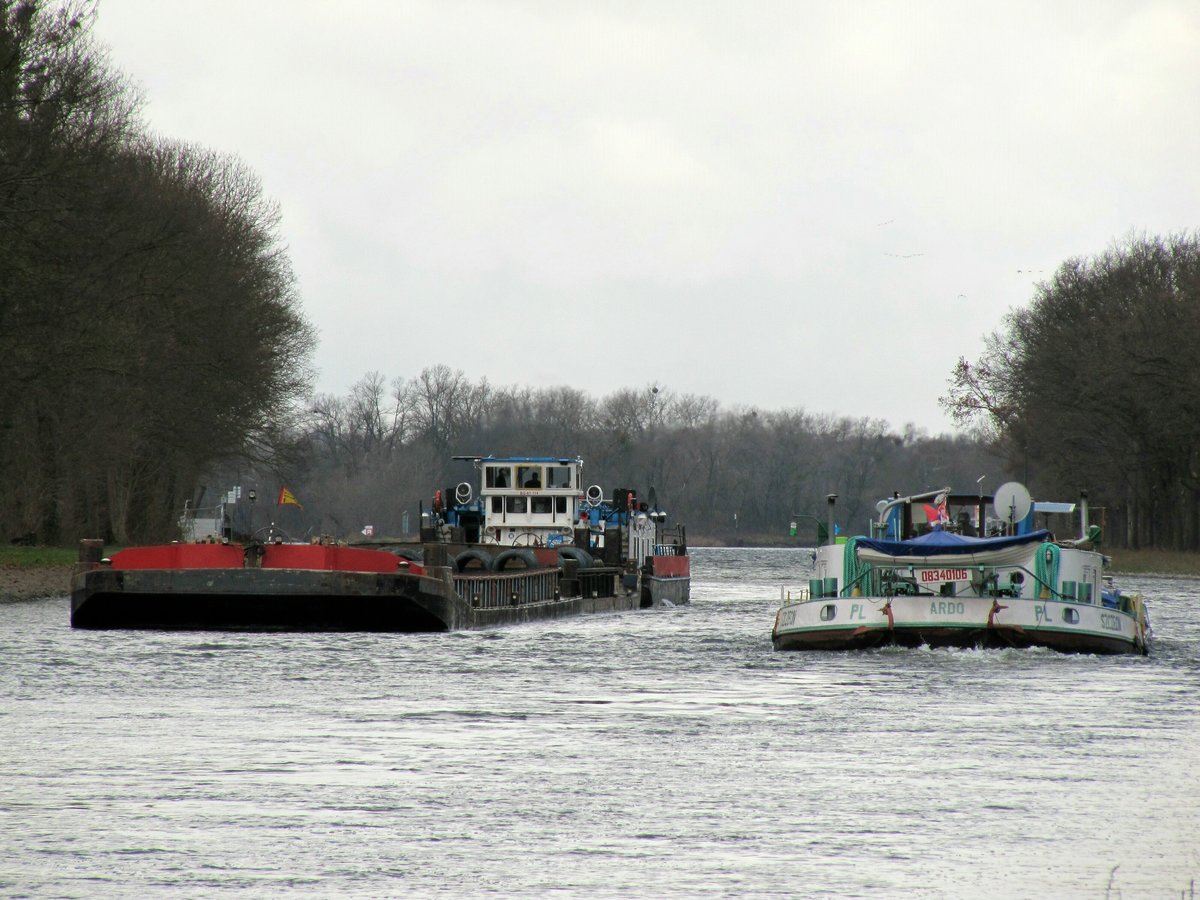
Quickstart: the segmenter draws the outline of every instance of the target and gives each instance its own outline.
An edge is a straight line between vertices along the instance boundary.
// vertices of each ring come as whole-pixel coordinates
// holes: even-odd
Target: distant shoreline
[[[42,566],[0,566],[0,602],[32,600],[43,598],[66,597],[69,593],[73,565],[58,564]],[[1166,577],[1200,577],[1200,553],[1187,553],[1147,550],[1117,550],[1112,553],[1114,563],[1106,571],[1116,575],[1142,575]],[[742,543],[738,549],[751,549],[762,545]],[[706,542],[692,546],[723,546]]]

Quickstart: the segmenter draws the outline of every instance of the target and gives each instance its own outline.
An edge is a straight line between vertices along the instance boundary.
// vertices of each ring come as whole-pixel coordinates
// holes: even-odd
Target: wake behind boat
[[[885,645],[945,647],[1045,647],[1060,651],[1107,654],[1146,653],[1151,639],[1146,609],[1140,595],[1122,593],[1102,572],[1107,559],[1096,549],[1101,529],[1088,524],[1086,498],[1079,504],[1082,529],[1078,540],[1056,540],[1049,530],[1033,528],[1036,512],[1074,512],[1075,504],[1034,504],[1023,486],[1012,482],[998,489],[995,497],[953,494],[949,488],[881,502],[871,534],[836,540],[816,550],[815,576],[796,598],[786,598],[776,616],[771,639],[776,650],[869,648]],[[835,495],[830,496],[831,519]]]
[[[684,528],[667,526],[667,517],[654,500],[641,501],[634,490],[619,488],[608,498],[598,486],[582,488],[582,459],[552,457],[472,458],[482,478],[478,499],[469,483],[435,494],[432,512],[423,518],[420,543],[378,542],[370,546],[347,546],[327,538],[306,544],[289,541],[272,526],[263,537],[241,543],[223,539],[130,548],[104,558],[100,541],[85,541],[72,583],[71,625],[78,628],[114,628],[347,631],[447,631],[689,602],[690,572]]]

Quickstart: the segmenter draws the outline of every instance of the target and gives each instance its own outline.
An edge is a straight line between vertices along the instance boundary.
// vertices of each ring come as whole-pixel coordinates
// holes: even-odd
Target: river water
[[[236,634],[72,631],[66,598],[0,605],[0,895],[25,897],[266,896],[713,896],[1178,898],[1196,890],[1200,868],[1200,580],[1143,577],[1122,582],[1148,596],[1156,641],[1150,658],[1067,656],[1040,650],[775,653],[769,635],[781,588],[807,584],[811,554],[798,550],[696,549],[692,606],[446,635]]]

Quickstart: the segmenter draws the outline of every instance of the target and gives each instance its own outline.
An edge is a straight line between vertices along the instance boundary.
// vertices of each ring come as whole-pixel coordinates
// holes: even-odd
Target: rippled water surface
[[[695,550],[692,606],[448,635],[304,635],[72,631],[66,599],[0,604],[0,894],[31,897],[516,895],[529,896],[968,896],[1181,897],[1200,876],[1200,579],[1125,579],[1149,598],[1156,642],[1150,658],[1066,656],[1044,651],[879,651],[855,653],[775,653],[768,637],[782,587],[806,584],[811,555],[803,550]]]

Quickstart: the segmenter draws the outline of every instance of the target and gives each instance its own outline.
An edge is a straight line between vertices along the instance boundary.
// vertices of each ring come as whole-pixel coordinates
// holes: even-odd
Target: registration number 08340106
[[[921,583],[969,581],[969,570],[964,568],[944,568],[940,569],[919,569],[919,579]]]

